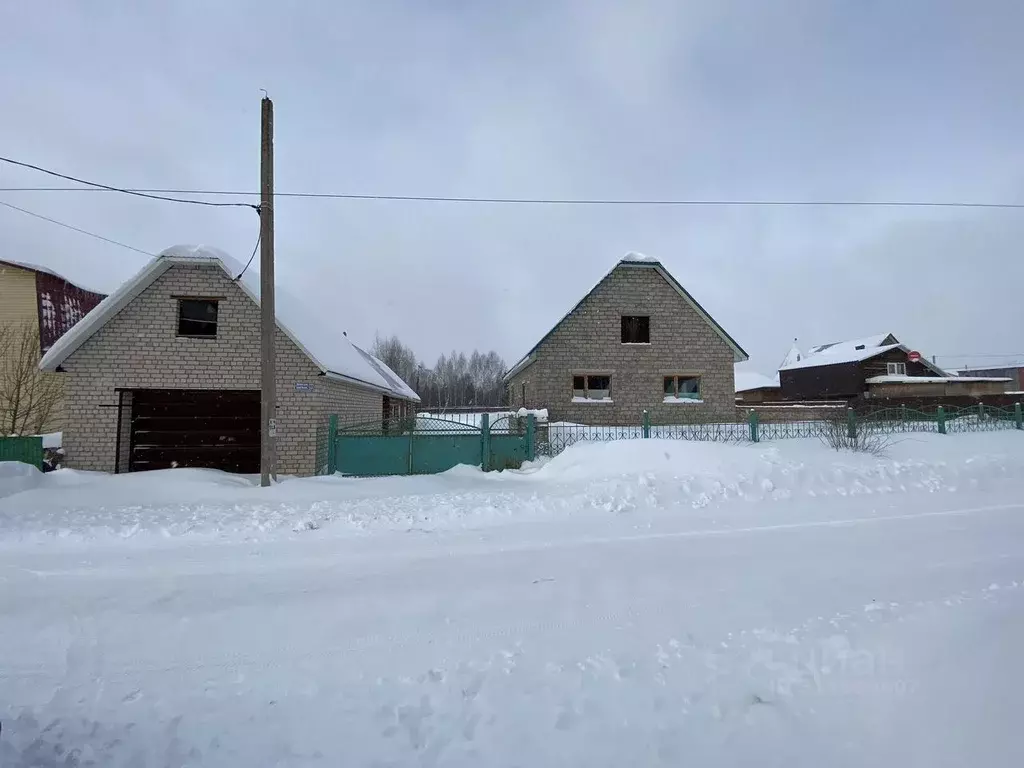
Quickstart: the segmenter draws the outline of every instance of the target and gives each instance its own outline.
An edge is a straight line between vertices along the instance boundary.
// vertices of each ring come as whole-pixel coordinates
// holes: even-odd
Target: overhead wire
[[[251,256],[237,276],[232,279],[236,282],[241,279],[241,278],[247,270],[252,262],[260,246],[262,234],[262,227],[261,227],[254,247]]]
[[[155,257],[155,254],[143,250],[119,241],[98,234],[34,212],[9,203],[4,201],[0,201],[0,205],[4,206],[24,214],[91,237],[138,253],[150,257]]]
[[[413,202],[531,205],[598,206],[781,207],[883,207],[1003,209],[1017,210],[1024,209],[1024,203],[959,201],[883,200],[854,200],[832,199],[827,200],[771,199],[652,199],[573,198],[480,197],[466,196],[416,195],[321,192],[304,192],[280,191],[273,194],[278,198],[326,199]],[[88,192],[113,191],[165,199],[162,195],[245,196],[258,196],[260,192],[241,190],[139,188],[110,188],[104,185],[91,185],[95,188],[69,187],[2,187],[0,192]],[[243,203],[216,203],[208,201],[173,199],[178,202],[212,205],[248,205]]]
[[[29,169],[91,187],[97,190],[120,193],[150,199],[187,204],[215,207],[238,207],[255,208],[259,207],[249,203],[235,202],[217,202],[171,197],[161,193],[118,187],[88,180],[62,173],[40,166],[6,157],[0,156],[0,161],[16,166]],[[76,188],[67,188],[68,191]]]

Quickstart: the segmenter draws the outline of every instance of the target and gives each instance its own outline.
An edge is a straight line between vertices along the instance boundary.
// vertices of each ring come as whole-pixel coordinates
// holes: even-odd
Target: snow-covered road
[[[0,765],[228,765],[421,765],[512,766],[735,765],[1018,766],[1024,764],[1017,703],[1024,675],[1024,479],[1007,474],[951,493],[906,492],[753,503],[739,499],[691,508],[692,515],[664,514],[666,505],[600,516],[451,529],[388,531],[356,536],[335,527],[257,538],[113,538],[0,548]]]

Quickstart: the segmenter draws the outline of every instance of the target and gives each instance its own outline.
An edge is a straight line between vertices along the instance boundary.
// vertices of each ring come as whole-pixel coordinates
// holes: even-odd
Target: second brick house
[[[734,364],[749,357],[738,344],[657,260],[631,253],[615,265],[504,377],[513,407],[547,408],[550,420],[595,424],[639,424],[646,409],[655,423],[671,423],[712,417],[733,419],[735,413]]]
[[[260,332],[259,275],[242,267],[221,251],[203,246],[177,246],[164,251],[96,307],[49,349],[39,366],[66,378],[67,415],[64,433],[65,464],[71,468],[118,472],[181,466],[210,467],[249,473],[259,472],[260,418]],[[337,414],[346,422],[380,420],[412,411],[419,398],[393,371],[376,358],[352,344],[332,320],[310,312],[306,302],[276,290],[277,468],[281,474],[314,475],[330,414]]]

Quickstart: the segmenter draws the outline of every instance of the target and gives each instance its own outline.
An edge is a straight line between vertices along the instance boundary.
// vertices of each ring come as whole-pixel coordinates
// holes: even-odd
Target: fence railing
[[[536,455],[554,456],[572,445],[583,442],[604,442],[627,439],[657,438],[738,443],[770,441],[795,438],[826,438],[839,428],[853,438],[861,431],[874,434],[893,434],[917,432],[933,432],[941,434],[1016,429],[1024,429],[1021,403],[1009,409],[984,405],[949,409],[939,406],[932,412],[905,407],[877,409],[873,411],[837,410],[835,417],[829,419],[787,420],[765,420],[764,415],[751,410],[745,419],[732,422],[722,421],[697,422],[682,424],[652,424],[646,411],[642,413],[640,424],[621,426],[587,425],[564,422],[538,424],[536,432]]]

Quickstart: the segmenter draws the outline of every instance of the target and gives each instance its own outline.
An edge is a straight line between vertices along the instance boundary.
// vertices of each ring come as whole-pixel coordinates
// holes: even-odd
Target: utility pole
[[[275,371],[276,367],[275,342],[276,328],[274,274],[274,203],[273,132],[273,103],[266,95],[261,101],[261,167],[260,236],[261,250],[260,259],[261,358],[261,487],[268,487],[273,476],[276,480],[276,386]]]

